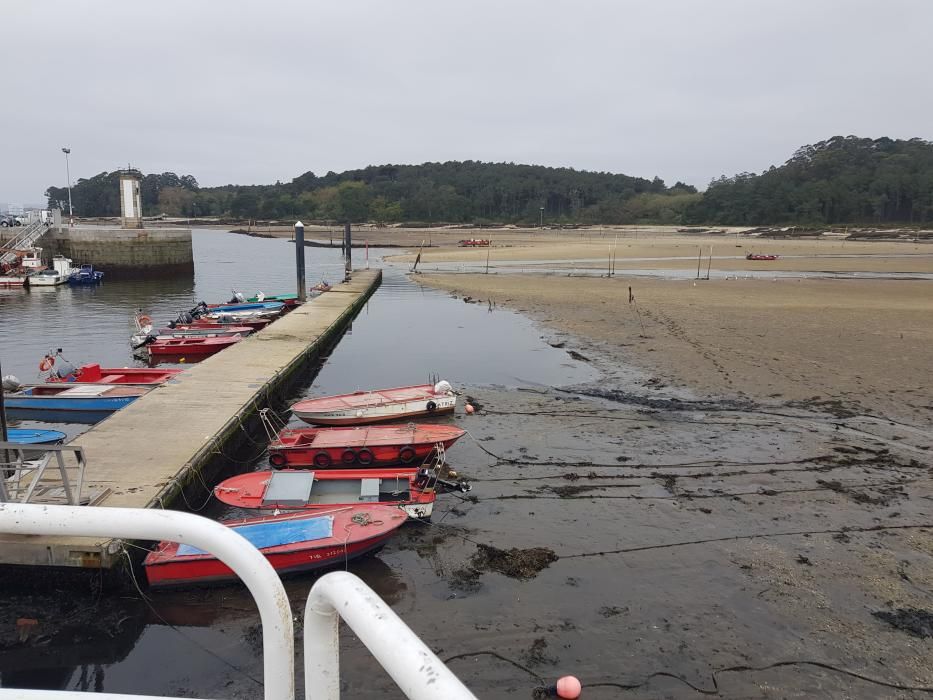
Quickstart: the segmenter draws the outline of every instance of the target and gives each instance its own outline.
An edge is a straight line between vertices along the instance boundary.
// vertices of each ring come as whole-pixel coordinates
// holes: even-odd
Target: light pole
[[[540,216],[539,221],[539,228],[543,228],[543,219],[544,207],[542,206],[543,207],[539,207],[539,212]]]
[[[73,225],[73,213],[71,187],[69,160],[70,148],[63,147],[61,150],[65,154],[66,164],[66,171],[68,182],[69,210],[69,215],[70,225]]]

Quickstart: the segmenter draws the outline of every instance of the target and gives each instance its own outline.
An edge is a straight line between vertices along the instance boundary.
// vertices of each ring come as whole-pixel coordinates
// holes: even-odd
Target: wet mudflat
[[[374,298],[320,372],[311,391],[329,391],[359,375],[361,385],[381,377],[439,370],[482,407],[478,415],[450,418],[471,433],[450,451],[451,466],[475,485],[471,493],[443,496],[431,523],[409,525],[376,556],[351,565],[480,697],[532,697],[534,688],[567,672],[582,678],[586,697],[922,697],[933,684],[929,615],[933,602],[930,432],[927,427],[867,416],[852,406],[691,395],[626,365],[624,349],[550,333],[533,343],[519,315],[425,291],[396,279]],[[63,617],[91,606],[109,623],[90,640],[75,628],[56,645],[60,669],[55,674],[42,625],[13,627],[16,618],[32,617],[26,601],[4,604],[5,650],[0,654],[3,684],[56,678],[57,686],[198,696],[261,697],[260,633],[251,599],[242,587],[209,590],[114,597],[93,594],[56,613]],[[347,697],[398,697],[398,690],[346,629],[341,641],[344,691]],[[299,637],[304,599],[314,577],[288,580]],[[482,333],[486,325],[518,334],[498,346]],[[393,342],[376,343],[385,326],[401,329]],[[460,342],[438,339],[445,317]],[[503,350],[522,341],[520,357]]]

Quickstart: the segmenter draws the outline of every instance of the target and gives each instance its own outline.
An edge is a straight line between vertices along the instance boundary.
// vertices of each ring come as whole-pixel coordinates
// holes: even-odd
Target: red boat
[[[242,327],[249,327],[255,331],[263,328],[271,323],[271,319],[263,318],[255,319],[239,319],[229,322],[222,322],[210,319],[196,319],[190,323],[182,324],[176,324],[170,328],[183,330],[190,329],[217,328],[223,329],[231,326]]]
[[[293,413],[307,423],[323,425],[356,425],[407,418],[415,416],[432,415],[454,411],[457,397],[448,382],[440,381],[433,385],[429,384],[378,390],[318,398],[298,402],[292,406]]]
[[[183,355],[210,356],[244,339],[239,335],[232,336],[221,336],[170,338],[157,337],[148,347],[151,356],[176,356]]]
[[[491,245],[491,241],[487,239],[464,239],[459,241],[459,247],[487,247]]]
[[[412,517],[422,519],[431,518],[436,497],[436,480],[430,472],[420,475],[413,467],[395,469],[352,469],[323,471],[291,470],[251,472],[227,479],[213,489],[215,497],[225,504],[243,509],[294,510],[317,510],[369,502],[374,502],[399,507]]]
[[[749,253],[745,256],[747,260],[764,261],[770,261],[777,260],[779,256],[772,254],[759,254]]]
[[[178,374],[183,370],[174,369],[158,370],[146,368],[101,368],[99,364],[85,364],[62,377],[60,373],[53,372],[47,379],[47,383],[68,382],[106,384],[134,384],[149,385],[162,384]],[[48,367],[49,370],[54,365],[54,357],[46,356],[40,368],[49,360],[53,361]]]
[[[379,426],[288,429],[281,431],[269,447],[269,460],[273,467],[294,466],[313,466],[324,469],[334,466],[343,467],[422,463],[433,452],[435,444],[442,443],[446,450],[466,433],[453,425],[411,424],[403,426]]]
[[[369,504],[333,508],[332,510],[251,518],[222,523],[233,529],[264,555],[276,571],[283,574],[305,571],[340,564],[378,548],[407,520],[407,515],[394,506]],[[232,570],[212,555],[190,546],[173,542],[161,542],[145,559],[144,566],[150,586],[193,585],[237,579]]]

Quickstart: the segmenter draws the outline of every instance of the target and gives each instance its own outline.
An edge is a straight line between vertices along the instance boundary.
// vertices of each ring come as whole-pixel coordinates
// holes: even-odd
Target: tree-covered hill
[[[754,225],[787,223],[823,225],[857,223],[933,223],[933,143],[919,139],[895,140],[888,138],[873,139],[837,136],[828,140],[799,148],[783,166],[771,168],[760,174],[744,173],[712,181],[702,198],[687,209],[686,220],[691,223],[710,223],[736,225]]]
[[[319,176],[309,171],[284,184],[200,188],[194,176],[169,173],[146,175],[142,182],[143,210],[148,215],[203,217],[215,216],[256,219],[450,223],[562,223],[607,224],[646,223],[694,223],[739,225],[800,224],[933,223],[933,144],[923,140],[867,139],[839,136],[800,148],[786,163],[758,174],[744,173],[714,180],[704,194],[680,182],[669,188],[658,177],[651,180],[626,175],[510,163],[455,162],[376,166]],[[73,189],[74,210],[78,216],[119,216],[118,172],[80,179]],[[46,193],[51,206],[67,207],[67,189],[51,186]]]
[[[546,223],[634,223],[647,222],[680,223],[685,208],[700,199],[694,188],[679,182],[669,189],[659,177],[652,180],[624,175],[539,166],[468,161],[409,165],[386,165],[318,176],[310,171],[285,184],[200,188],[194,178],[167,173],[145,176],[142,187],[144,213],[183,216],[228,216],[244,218],[396,222],[483,222],[538,223],[542,217]],[[119,216],[117,171],[79,180],[72,190],[75,212],[79,216]],[[52,207],[67,203],[67,189],[51,186],[46,194]]]

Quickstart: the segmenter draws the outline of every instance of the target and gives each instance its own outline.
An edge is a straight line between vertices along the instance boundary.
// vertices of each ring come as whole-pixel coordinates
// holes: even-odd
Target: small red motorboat
[[[777,260],[779,256],[772,254],[759,254],[749,253],[745,256],[747,260],[762,261],[770,261]]]
[[[334,466],[341,467],[390,465],[399,464],[421,464],[432,452],[437,444],[442,444],[446,451],[466,432],[452,425],[420,424],[411,424],[404,426],[378,426],[286,429],[279,433],[276,440],[269,445],[269,461],[273,467],[296,466],[313,466],[324,469]]]
[[[158,337],[147,346],[151,356],[177,356],[181,355],[200,356],[210,356],[244,339],[240,334],[231,336],[216,336],[200,337],[166,338]]]
[[[171,329],[186,330],[211,328],[216,329],[223,329],[231,327],[248,327],[255,331],[260,330],[272,322],[272,319],[264,318],[257,318],[253,319],[239,319],[235,321],[223,322],[211,319],[198,319],[189,323],[172,325]]]
[[[431,517],[436,496],[437,478],[428,470],[419,471],[411,468],[395,469],[356,469],[312,471],[308,470],[285,470],[252,472],[229,478],[214,488],[214,496],[223,503],[237,508],[286,511],[291,510],[318,510],[370,502],[399,507],[411,517],[425,519]]]
[[[97,363],[83,365],[77,368],[72,367],[70,372],[63,373],[53,371],[45,381],[49,383],[66,382],[106,384],[129,384],[152,385],[162,384],[178,374],[184,370],[174,369],[159,370],[147,368],[103,368]],[[40,365],[40,369],[45,365],[50,371],[54,366],[54,357],[46,356]],[[49,360],[53,364],[46,364]]]
[[[306,512],[259,517],[221,523],[234,530],[264,555],[276,571],[283,575],[340,564],[379,548],[409,517],[394,505],[366,504]],[[194,585],[237,579],[232,570],[214,556],[189,545],[163,541],[143,560],[149,586]]]
[[[459,247],[487,247],[491,245],[491,241],[487,239],[464,239],[459,241]]]
[[[356,425],[450,412],[455,410],[457,397],[448,382],[440,381],[435,384],[429,384],[378,390],[318,398],[298,402],[292,406],[293,413],[306,423],[324,425]]]

